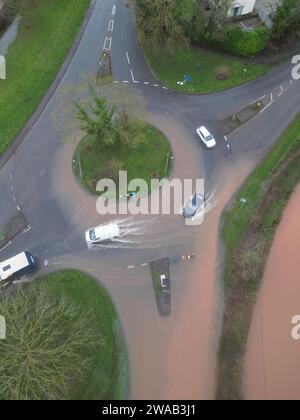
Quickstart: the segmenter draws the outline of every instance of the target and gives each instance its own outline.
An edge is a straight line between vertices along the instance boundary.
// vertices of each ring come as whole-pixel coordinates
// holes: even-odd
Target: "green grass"
[[[75,153],[74,160],[78,163],[74,165],[75,175],[83,186],[94,194],[97,182],[102,178],[110,177],[109,164],[113,158],[120,159],[123,163],[123,170],[128,171],[128,182],[133,179],[140,178],[146,181],[149,187],[152,176],[156,174],[160,179],[168,176],[170,167],[170,158],[172,151],[169,143],[162,133],[153,127],[146,124],[142,123],[141,128],[142,143],[136,148],[132,149],[125,145],[105,146],[99,142],[97,142],[89,137],[85,137],[79,145]],[[79,166],[79,160],[82,172],[82,178],[80,177]]]
[[[79,312],[85,313],[89,312],[91,317],[91,322],[96,332],[100,332],[101,336],[104,340],[104,345],[99,344],[98,351],[95,351],[89,375],[80,382],[74,384],[71,389],[69,399],[74,400],[100,400],[123,399],[127,399],[127,356],[119,321],[115,310],[107,291],[102,287],[97,284],[95,280],[79,272],[71,270],[64,270],[45,277],[40,280],[46,286],[48,291],[55,296],[62,295],[74,302],[77,307]]]
[[[226,242],[226,248],[230,254],[235,249],[239,242],[242,234],[246,228],[251,217],[263,195],[263,187],[265,183],[280,164],[284,160],[290,155],[291,151],[299,144],[300,134],[300,115],[295,120],[283,134],[264,160],[258,166],[251,175],[238,193],[230,210],[226,211],[224,215],[224,228],[223,235]],[[240,203],[242,198],[247,199],[247,204]]]
[[[19,32],[16,40],[11,46],[6,56],[7,64],[7,80],[0,80],[0,155],[3,153],[26,123],[37,107],[53,81],[63,62],[78,32],[90,1],[86,0],[41,0],[33,1],[31,6],[27,8],[20,25]]]
[[[178,51],[173,54],[169,54],[165,52],[161,53],[149,48],[144,47],[145,54],[148,62],[153,72],[159,80],[169,88],[193,94],[206,94],[220,91],[237,86],[254,79],[266,73],[270,68],[263,65],[249,63],[242,59],[228,57],[221,53],[194,48],[188,48]],[[217,79],[215,72],[224,67],[228,69],[228,78],[222,81]],[[177,81],[183,81],[184,77],[188,72],[192,77],[192,82],[188,83],[181,87],[177,85]],[[247,72],[243,71],[247,68]]]
[[[218,357],[218,376],[217,399],[243,399],[243,380],[244,358],[247,346],[247,341],[253,312],[263,277],[265,266],[276,230],[281,220],[283,212],[292,193],[300,180],[300,115],[298,115],[261,163],[249,177],[237,195],[231,207],[224,214],[223,236],[226,254],[225,269],[225,310],[222,334]],[[246,199],[248,203],[241,203],[242,198]]]

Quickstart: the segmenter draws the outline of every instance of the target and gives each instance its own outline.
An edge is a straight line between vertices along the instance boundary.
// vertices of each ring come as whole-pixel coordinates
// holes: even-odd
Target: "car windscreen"
[[[90,231],[90,238],[92,241],[96,240],[96,233],[94,229]]]
[[[205,139],[208,141],[212,140],[213,138],[213,136],[212,135],[208,135]]]

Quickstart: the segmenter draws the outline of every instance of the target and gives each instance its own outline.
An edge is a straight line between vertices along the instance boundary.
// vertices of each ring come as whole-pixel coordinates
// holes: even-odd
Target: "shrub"
[[[213,46],[222,50],[246,57],[254,56],[263,51],[266,47],[269,37],[269,31],[264,25],[252,31],[245,31],[237,27],[229,27],[223,31],[212,33],[200,33],[192,40],[196,43],[204,45]]]
[[[226,51],[232,52],[236,54],[248,57],[253,56],[263,51],[266,47],[268,40],[268,31],[266,27],[262,26],[252,31],[245,31],[237,27],[233,28],[229,28],[224,34],[223,47]]]
[[[278,8],[276,13],[273,19],[273,24],[271,32],[271,40],[276,44],[281,42],[288,36],[298,31],[300,24],[299,0],[284,0],[283,4]]]

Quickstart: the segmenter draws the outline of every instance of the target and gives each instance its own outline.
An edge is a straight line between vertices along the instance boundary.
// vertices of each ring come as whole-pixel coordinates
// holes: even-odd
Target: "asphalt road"
[[[131,398],[213,398],[216,345],[222,304],[215,284],[216,270],[220,262],[217,256],[218,223],[222,207],[252,167],[258,162],[300,109],[299,83],[291,80],[291,63],[286,63],[258,80],[228,91],[211,95],[193,96],[173,92],[164,88],[149,70],[137,41],[132,10],[122,1],[98,0],[81,42],[62,80],[44,111],[14,154],[1,170],[0,185],[1,196],[0,209],[0,226],[4,226],[20,208],[28,222],[29,228],[14,239],[0,254],[1,261],[25,249],[38,256],[41,274],[64,267],[73,267],[92,274],[107,287],[120,315],[129,352],[130,369]],[[84,239],[85,229],[110,219],[97,215],[95,198],[88,195],[78,186],[72,175],[72,156],[79,134],[69,128],[63,116],[57,114],[61,108],[63,92],[70,86],[82,85],[83,81],[97,74],[102,49],[108,49],[112,59],[114,81],[128,86],[129,90],[142,96],[145,103],[145,118],[162,130],[170,140],[175,157],[172,178],[204,178],[210,191],[214,191],[216,209],[201,227],[187,229],[181,216],[159,217],[132,217],[122,222],[132,230],[125,241],[91,251],[87,249]],[[196,252],[199,262],[172,267],[173,301],[172,316],[166,320],[158,318],[149,268],[140,265],[159,258],[184,254],[190,251]],[[270,106],[228,137],[233,153],[231,157],[227,156],[225,139],[221,126],[222,119],[265,95],[270,101]],[[209,152],[196,139],[195,128],[203,123],[216,134],[218,146]],[[190,366],[183,369],[188,358]],[[184,347],[180,339],[187,341]]]

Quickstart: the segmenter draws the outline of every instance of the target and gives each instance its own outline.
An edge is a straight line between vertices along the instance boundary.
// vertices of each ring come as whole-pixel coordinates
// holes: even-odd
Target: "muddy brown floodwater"
[[[248,342],[245,369],[245,386],[246,398],[250,400],[300,400],[300,341],[294,341],[291,334],[292,330],[292,318],[300,313],[300,219],[299,215],[300,203],[300,184],[291,199],[284,213],[283,218],[276,234],[267,264],[262,287],[255,310]]]
[[[130,388],[130,399],[214,399],[216,359],[222,316],[223,301],[217,277],[218,268],[222,269],[218,252],[219,222],[221,213],[225,205],[242,181],[255,165],[252,160],[244,160],[238,163],[226,159],[224,169],[220,170],[216,190],[216,205],[207,215],[203,225],[187,230],[180,215],[173,224],[172,217],[165,223],[161,222],[160,227],[167,242],[163,249],[155,252],[156,258],[172,256],[174,244],[178,244],[180,255],[192,251],[196,253],[196,258],[190,262],[171,266],[172,292],[172,315],[167,318],[160,318],[157,311],[149,268],[115,271],[116,266],[145,263],[144,258],[154,258],[151,243],[146,257],[139,258],[140,247],[133,254],[121,248],[108,254],[103,251],[89,252],[85,249],[71,255],[62,255],[49,261],[49,267],[57,269],[65,267],[76,268],[92,274],[107,288],[118,311],[126,340],[129,358]],[[95,207],[95,198],[85,193],[77,184],[72,173],[71,162],[76,143],[64,143],[57,159],[53,179],[57,201],[68,215],[74,229],[81,233],[82,239],[86,228],[100,223]],[[190,133],[179,124],[167,117],[157,117],[154,124],[170,139],[175,157],[172,177],[201,177],[202,169],[201,149]],[[182,235],[189,231],[187,244],[182,242]],[[145,242],[144,248],[148,247],[148,235],[146,230],[143,237]]]

